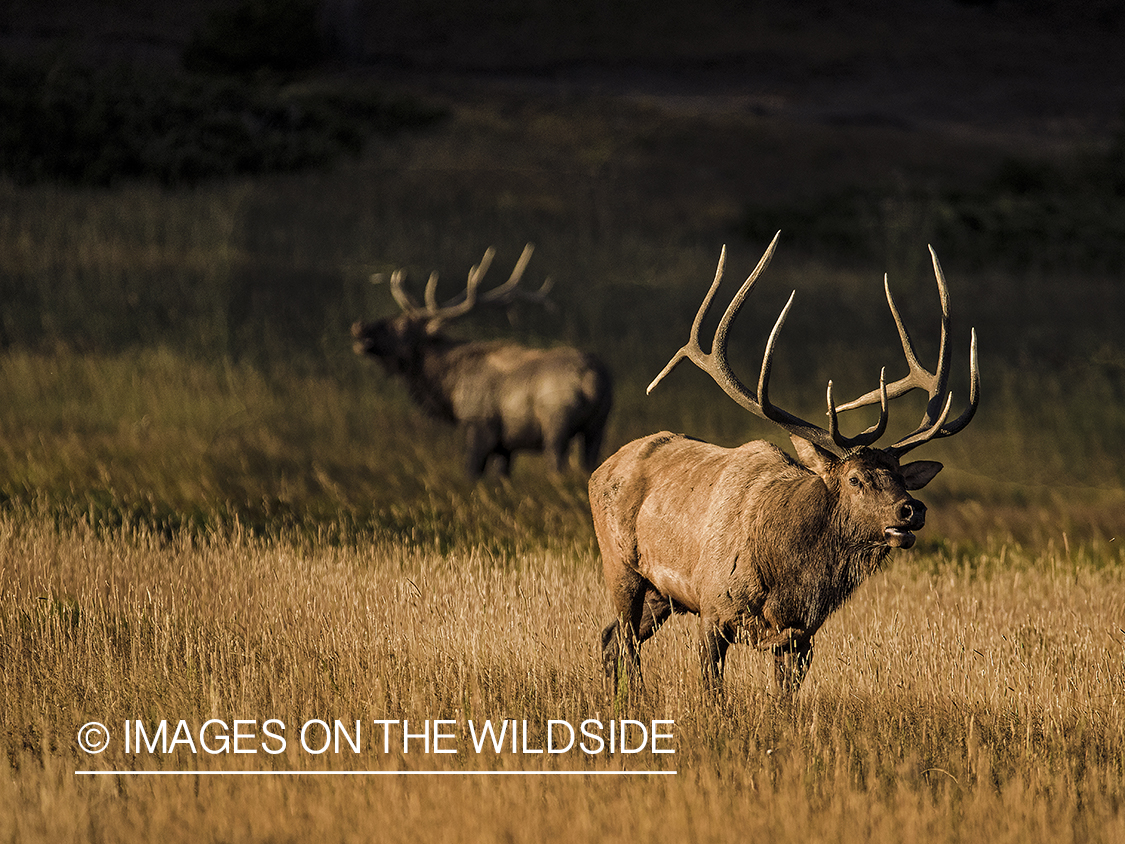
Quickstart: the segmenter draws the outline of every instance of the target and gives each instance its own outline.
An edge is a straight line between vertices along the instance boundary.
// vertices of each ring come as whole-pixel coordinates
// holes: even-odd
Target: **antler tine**
[[[403,285],[406,275],[405,270],[399,269],[391,273],[389,284],[392,296],[401,309],[406,312],[419,311],[420,307],[410,294],[406,291]]]
[[[436,305],[436,294],[427,287],[428,310],[433,319],[445,320],[459,317],[470,311],[476,304],[478,300],[477,292],[481,282],[490,267],[495,251],[493,247],[489,247],[484,254],[480,263],[472,266],[468,274],[465,291],[440,307]],[[431,283],[436,283],[431,275]]]
[[[502,285],[480,296],[477,301],[484,303],[505,305],[517,302],[525,302],[543,305],[549,309],[553,308],[553,303],[548,299],[548,295],[553,285],[553,279],[547,277],[537,291],[529,291],[518,288],[519,284],[534,251],[534,244],[527,243],[508,280]]]
[[[703,352],[699,339],[700,329],[722,280],[726,257],[726,245],[722,247],[713,282],[698,310],[692,325],[688,342],[673,357],[646,389],[646,395],[685,358],[689,359],[705,372],[715,377],[717,371],[725,380],[734,382],[738,388],[736,392],[750,396],[754,395],[737,381],[726,360],[727,336],[730,324],[762,272],[769,264],[780,235],[780,230],[770,243],[755,269],[746,280],[727,308],[716,330],[710,354]],[[741,405],[742,400],[727,391]],[[747,408],[760,415],[760,410]],[[757,404],[756,399],[752,399],[755,408]],[[720,385],[727,389],[720,380]]]
[[[435,270],[429,277],[425,290],[424,298],[426,309],[432,313],[436,313],[439,309],[436,299],[436,289],[438,278],[438,274]]]
[[[900,457],[913,448],[933,439],[942,437],[956,432],[943,433],[942,429],[952,405],[952,393],[949,393],[941,411],[931,428],[919,429],[885,449],[889,453],[893,454],[897,457]]]
[[[534,251],[533,243],[527,243],[508,280],[503,284],[479,297],[480,302],[492,302],[499,301],[510,295],[519,283]]]
[[[833,439],[825,430],[775,406],[769,399],[769,382],[772,371],[772,360],[777,339],[795,298],[795,291],[793,291],[778,318],[768,338],[759,375],[757,399],[754,406],[741,402],[742,406],[777,424],[787,431],[831,450],[833,446]]]
[[[794,301],[795,293],[791,295],[774,325],[767,342],[759,377],[757,395],[743,384],[731,369],[727,359],[727,339],[730,326],[762,272],[768,266],[780,235],[778,231],[757,266],[736,294],[720,320],[709,352],[704,352],[699,341],[699,331],[721,281],[725,265],[726,249],[722,251],[714,280],[695,317],[687,343],[674,356],[647,388],[648,393],[686,357],[711,377],[741,407],[780,426],[792,434],[831,450],[835,448],[849,449],[875,441],[886,427],[886,398],[883,399],[883,415],[875,427],[851,439],[842,436],[837,429],[833,434],[774,405],[769,401],[768,390],[776,339]],[[835,411],[829,396],[830,410]],[[885,382],[880,389],[885,395]]]
[[[928,400],[921,422],[915,430],[886,449],[897,456],[932,439],[950,436],[965,427],[972,418],[979,403],[979,373],[975,329],[972,331],[970,349],[970,402],[965,411],[955,420],[947,425],[945,421],[950,410],[952,394],[947,392],[950,369],[950,314],[948,286],[934,248],[929,246],[941,307],[940,339],[937,365],[934,372],[930,372],[919,362],[911,339],[891,294],[888,281],[885,276],[885,288],[888,304],[895,322],[909,370],[908,374],[887,387],[887,397],[893,399],[915,389],[927,390]],[[872,391],[838,408],[843,411],[874,403],[879,397],[878,392]]]
[[[971,332],[970,355],[970,395],[969,404],[959,417],[946,425],[945,422],[952,404],[952,392],[948,395],[943,410],[931,427],[919,430],[905,437],[885,450],[899,458],[915,447],[931,440],[952,436],[966,427],[975,415],[979,404],[980,379],[975,328]]]
[[[846,437],[839,431],[837,411],[832,395],[832,381],[828,382],[827,397],[829,421],[829,431],[825,430],[773,405],[769,399],[768,390],[776,341],[795,297],[794,291],[776,322],[767,342],[758,384],[758,402],[764,417],[778,424],[791,433],[831,450],[834,446],[847,451],[863,446],[872,445],[885,431],[888,420],[888,408],[885,383],[885,371],[880,374],[881,415],[877,423],[854,437]]]
[[[707,371],[706,361],[708,356],[703,352],[699,342],[699,330],[720,284],[725,267],[726,249],[725,243],[721,250],[714,280],[698,310],[690,330],[688,342],[677,351],[661,371],[646,388],[646,394],[650,394],[660,381],[676,367],[680,362],[686,358],[690,359],[703,370]]]
[[[934,388],[939,380],[948,379],[948,358],[949,316],[948,293],[943,274],[938,272],[939,295],[942,310],[941,335],[938,369],[932,374],[919,362],[910,336],[891,293],[887,276],[884,277],[885,293],[891,313],[896,325],[909,371],[907,375],[889,385],[887,389],[889,399],[894,399],[916,388],[927,390],[932,398],[936,395]],[[874,390],[837,408],[841,412],[872,404],[879,400],[879,390]]]
[[[759,262],[735,295],[717,326],[712,352],[719,354],[721,362],[726,365],[726,357],[727,337],[730,325],[737,314],[762,273],[768,266],[772,259],[775,248],[780,236],[779,230],[773,238]]]
[[[948,426],[944,425],[952,403],[952,394],[947,392],[950,368],[949,301],[948,287],[935,250],[929,247],[942,309],[941,328],[938,362],[935,372],[931,374],[919,366],[920,374],[913,373],[902,381],[914,380],[903,392],[917,386],[927,389],[929,398],[920,424],[915,430],[886,449],[898,456],[932,439],[949,436],[963,428],[972,418],[979,402],[979,369],[977,357],[975,328],[971,332],[970,355],[970,402],[965,411]],[[901,320],[896,314],[896,323],[901,326]],[[900,335],[904,336],[905,329],[900,327]]]
[[[885,379],[885,368],[882,368],[880,374],[880,386],[878,391],[881,409],[879,420],[873,425],[861,433],[849,438],[841,434],[838,427],[838,409],[835,405],[832,394],[832,381],[828,381],[827,398],[829,425],[829,433],[836,444],[847,449],[873,445],[885,432],[889,418],[887,385]]]
[[[480,284],[488,271],[495,255],[495,248],[490,246],[485,252],[480,263],[472,267],[468,276],[465,294],[465,300],[462,304],[467,304],[469,309],[476,304]]]
[[[503,284],[484,293],[478,292],[482,281],[490,266],[495,255],[495,250],[492,246],[486,251],[480,263],[471,268],[465,290],[439,307],[433,292],[427,287],[427,307],[436,319],[450,319],[463,315],[479,304],[506,305],[521,301],[543,304],[549,307],[553,304],[547,297],[554,281],[548,277],[536,292],[525,291],[518,288],[534,250],[534,244],[527,243],[508,280]]]

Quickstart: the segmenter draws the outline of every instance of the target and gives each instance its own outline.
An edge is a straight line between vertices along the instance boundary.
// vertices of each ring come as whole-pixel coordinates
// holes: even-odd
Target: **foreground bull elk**
[[[517,288],[533,251],[528,243],[507,282],[485,293],[478,290],[495,252],[489,248],[480,264],[471,269],[464,293],[439,307],[436,298],[437,273],[431,275],[425,290],[425,304],[420,306],[404,288],[405,273],[397,270],[390,278],[391,293],[404,313],[373,323],[356,322],[352,327],[355,352],[377,357],[389,373],[403,377],[413,399],[429,414],[461,426],[467,443],[467,469],[473,479],[482,475],[490,457],[495,457],[501,474],[509,474],[513,452],[519,450],[548,451],[560,472],[566,467],[571,440],[581,436],[585,470],[596,468],[611,400],[611,382],[603,365],[593,356],[568,347],[535,349],[504,341],[474,342],[453,339],[440,331],[447,322],[470,312],[478,304],[507,306],[519,301],[546,302],[549,281],[536,293]]]
[[[926,507],[908,493],[924,487],[943,467],[933,461],[900,462],[903,455],[928,441],[957,433],[970,422],[978,405],[979,383],[975,331],[971,339],[969,405],[957,419],[947,422],[953,398],[947,391],[950,359],[948,290],[935,253],[930,248],[942,309],[940,351],[934,373],[921,366],[887,285],[887,298],[910,370],[906,376],[888,385],[882,374],[878,389],[837,408],[828,382],[827,431],[771,404],[768,393],[774,345],[794,299],[792,295],[768,339],[755,395],[729,368],[726,352],[728,328],[774,252],[777,236],[718,323],[711,352],[701,350],[698,332],[722,278],[725,248],[713,283],[696,316],[688,342],[648,387],[649,392],[685,357],[706,372],[742,407],[789,432],[799,461],[767,442],[753,441],[732,450],[664,431],[627,444],[590,477],[590,500],[606,581],[617,617],[601,634],[606,677],[617,686],[619,666],[639,678],[638,648],[674,612],[691,612],[700,617],[702,667],[707,688],[719,691],[728,645],[738,640],[774,654],[777,681],[783,690],[795,694],[811,660],[814,635],[823,623],[884,560],[892,547],[910,548],[925,520]],[[919,428],[886,448],[873,447],[887,427],[888,401],[917,388],[928,391],[929,399]],[[876,403],[881,407],[878,423],[852,438],[839,431],[837,412]]]

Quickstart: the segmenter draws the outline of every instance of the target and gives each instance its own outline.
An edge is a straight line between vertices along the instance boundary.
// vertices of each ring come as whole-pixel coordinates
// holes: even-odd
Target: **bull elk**
[[[699,615],[702,669],[706,688],[720,692],[727,646],[737,640],[774,653],[776,679],[782,690],[794,695],[811,662],[814,636],[824,622],[884,560],[892,547],[910,548],[925,520],[926,506],[909,494],[933,480],[943,465],[932,461],[899,462],[907,452],[932,440],[957,434],[973,419],[980,398],[975,329],[970,342],[970,403],[959,417],[949,422],[949,292],[935,253],[930,249],[942,309],[940,349],[934,373],[921,366],[886,282],[886,295],[908,365],[907,376],[888,384],[881,373],[878,389],[838,407],[828,383],[826,430],[770,403],[769,384],[775,343],[794,299],[792,294],[769,335],[755,393],[736,377],[726,360],[729,327],[773,254],[779,232],[718,323],[710,353],[700,347],[699,331],[722,279],[725,247],[713,283],[697,313],[688,340],[647,388],[649,392],[685,358],[702,368],[741,407],[778,425],[790,435],[798,460],[768,442],[755,441],[730,449],[664,431],[626,444],[593,473],[589,485],[592,514],[615,618],[601,633],[606,678],[617,687],[619,669],[640,679],[639,648],[673,612]],[[887,427],[888,402],[916,388],[929,393],[920,426],[890,446],[873,447]],[[838,412],[879,403],[879,421],[863,432],[848,438],[839,429]]]
[[[467,470],[473,479],[479,478],[493,456],[502,475],[510,473],[513,451],[526,450],[550,452],[559,471],[566,468],[571,441],[581,436],[583,461],[588,473],[596,467],[611,402],[611,382],[605,367],[593,355],[567,347],[535,349],[504,341],[465,341],[447,336],[441,329],[449,322],[468,313],[478,305],[508,306],[518,301],[547,302],[550,279],[537,291],[522,291],[518,286],[533,251],[528,243],[507,282],[485,293],[478,290],[495,254],[490,247],[480,263],[470,270],[465,291],[439,306],[436,295],[437,273],[431,274],[424,293],[424,304],[419,304],[404,287],[405,273],[397,270],[390,278],[390,290],[403,313],[372,323],[355,322],[352,327],[355,352],[378,358],[388,373],[404,379],[413,400],[431,415],[461,427],[467,444]]]

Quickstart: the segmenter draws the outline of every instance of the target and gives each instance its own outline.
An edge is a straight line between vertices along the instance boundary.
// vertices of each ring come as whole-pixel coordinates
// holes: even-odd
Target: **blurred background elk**
[[[436,296],[437,273],[431,274],[424,293],[424,304],[419,304],[404,287],[405,271],[397,271],[391,275],[390,290],[403,313],[372,323],[355,322],[352,327],[355,353],[377,357],[388,373],[402,378],[415,402],[432,416],[458,425],[464,433],[467,449],[466,466],[471,479],[480,478],[492,456],[501,475],[509,475],[514,451],[547,451],[559,472],[566,470],[571,440],[581,438],[582,461],[587,473],[596,468],[612,397],[611,379],[604,365],[592,355],[570,347],[531,348],[509,341],[467,341],[450,337],[441,331],[447,322],[470,313],[477,305],[508,306],[518,301],[548,304],[549,278],[538,291],[528,292],[518,287],[533,251],[528,243],[506,283],[484,293],[478,289],[495,255],[490,247],[479,264],[470,269],[465,292],[439,306]]]
[[[619,665],[639,678],[638,648],[675,611],[699,615],[702,668],[708,688],[720,691],[726,650],[737,640],[773,652],[780,689],[795,694],[811,660],[814,635],[823,623],[884,560],[892,547],[910,548],[925,522],[926,506],[908,493],[924,487],[943,467],[935,461],[899,462],[908,451],[929,441],[958,433],[973,419],[980,396],[975,331],[971,343],[969,405],[957,419],[947,422],[953,398],[949,391],[949,291],[935,253],[930,251],[942,308],[940,351],[934,373],[921,366],[887,285],[886,294],[908,364],[909,374],[888,385],[882,372],[878,389],[837,408],[829,381],[827,431],[772,404],[767,393],[775,343],[794,299],[791,295],[767,342],[756,393],[740,382],[727,362],[727,334],[731,323],[774,253],[777,235],[720,320],[710,353],[702,351],[698,333],[722,279],[725,248],[713,283],[694,320],[689,339],[648,387],[649,391],[686,357],[711,376],[739,406],[780,426],[790,435],[798,461],[770,443],[755,440],[732,450],[666,431],[635,440],[610,457],[590,478],[590,502],[607,585],[617,617],[601,633],[606,677],[617,687]],[[873,448],[888,426],[888,401],[919,388],[929,396],[920,426],[890,446]],[[837,412],[879,403],[879,421],[851,438],[839,430]]]

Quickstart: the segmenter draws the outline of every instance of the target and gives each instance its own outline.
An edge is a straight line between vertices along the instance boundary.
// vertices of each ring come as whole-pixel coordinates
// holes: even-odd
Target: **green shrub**
[[[437,110],[412,101],[390,100],[368,86],[317,85],[279,86],[123,65],[93,70],[71,63],[23,63],[0,60],[0,170],[18,183],[27,184],[46,180],[88,185],[108,185],[123,179],[151,179],[170,186],[230,175],[285,171],[329,165],[342,155],[358,153],[373,132],[388,133],[425,126],[441,116]]]

